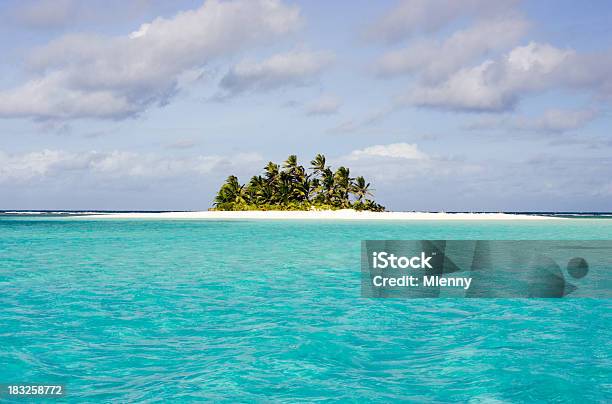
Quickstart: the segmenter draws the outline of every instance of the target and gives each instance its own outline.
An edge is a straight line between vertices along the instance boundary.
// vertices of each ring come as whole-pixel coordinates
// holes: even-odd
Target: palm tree
[[[265,203],[264,195],[265,195],[264,189],[267,188],[267,184],[264,178],[260,176],[253,176],[248,184],[246,192],[249,198],[249,203]]]
[[[276,192],[277,190],[276,199],[278,203],[279,201],[281,205],[287,205],[289,201],[290,203],[292,191],[292,179],[291,175],[284,171],[281,171],[278,178]]]
[[[266,165],[267,166],[263,169],[265,170],[265,175],[268,182],[269,183],[273,182],[277,177],[279,172],[279,166],[271,161]]]
[[[326,167],[325,165],[326,163],[326,159],[324,155],[322,154],[317,154],[315,158],[310,162],[311,164],[311,170],[312,168],[314,174],[317,175],[321,174]]]
[[[350,171],[348,168],[341,166],[334,174],[334,179],[335,189],[339,204],[343,207],[350,207],[349,194],[350,189],[351,191],[352,180],[350,177]]]
[[[244,202],[244,194],[243,192],[244,186],[240,185],[237,177],[233,175],[230,175],[220,189],[215,199],[215,205],[227,204]]]
[[[353,185],[351,191],[355,196],[360,203],[364,198],[368,196],[372,196],[372,193],[370,191],[370,183],[366,183],[366,182],[363,176],[357,176]]]
[[[265,178],[266,186],[264,191],[266,203],[273,204],[277,203],[277,195],[278,197],[277,188],[277,184],[279,176],[279,165],[274,163],[270,161],[264,169],[265,175],[264,173]]]
[[[322,185],[321,185],[323,193],[323,199],[326,204],[331,204],[333,197],[336,193],[335,188],[334,175],[330,168],[325,168],[322,173]]]
[[[354,179],[350,177],[350,170],[345,167],[340,167],[334,172],[326,163],[325,155],[318,154],[311,162],[312,174],[307,173],[306,169],[298,164],[297,155],[290,155],[282,165],[282,170],[277,163],[270,162],[265,166],[263,175],[254,175],[246,185],[241,185],[237,177],[232,175],[228,177],[219,190],[214,201],[215,209],[224,210],[247,209],[265,209],[277,207],[284,209],[307,209],[324,205],[334,207],[363,209],[377,211],[383,211],[384,207],[366,198],[372,195],[370,185],[361,175]],[[351,194],[357,202],[351,203]]]
[[[301,202],[306,201],[310,201],[311,195],[310,197],[311,185],[311,180],[306,176],[301,181],[294,184],[292,194],[297,201]]]
[[[286,161],[284,162],[283,167],[285,171],[291,174],[297,169],[298,165],[297,160],[297,156],[295,155],[289,155]]]
[[[321,193],[321,183],[320,179],[315,177],[310,180],[309,196],[309,200],[313,200],[317,201],[319,196]]]

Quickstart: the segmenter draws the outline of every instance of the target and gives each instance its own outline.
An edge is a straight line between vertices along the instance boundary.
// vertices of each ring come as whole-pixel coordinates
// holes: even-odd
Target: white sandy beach
[[[146,213],[114,213],[90,215],[86,216],[107,219],[227,219],[241,219],[284,220],[292,219],[305,220],[405,220],[409,221],[424,220],[515,220],[556,220],[561,218],[545,216],[510,214],[502,213],[468,213],[420,212],[381,212],[357,211],[346,209],[347,210],[323,211],[200,211],[178,212]]]

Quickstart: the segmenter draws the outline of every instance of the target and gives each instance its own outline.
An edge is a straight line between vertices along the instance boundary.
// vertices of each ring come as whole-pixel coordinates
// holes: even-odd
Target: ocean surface
[[[612,402],[612,299],[366,299],[360,297],[360,240],[369,239],[612,239],[612,219],[571,219],[560,221],[498,222],[382,222],[109,220],[5,214],[0,220],[0,384],[20,383],[65,384],[67,396],[57,401],[81,402],[184,401],[270,402],[331,401],[386,402],[396,400],[419,403],[454,401],[476,403],[527,402]]]

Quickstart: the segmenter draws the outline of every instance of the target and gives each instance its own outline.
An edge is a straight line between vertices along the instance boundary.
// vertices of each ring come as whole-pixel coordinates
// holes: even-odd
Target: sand
[[[238,220],[242,219],[281,220],[393,220],[417,221],[422,220],[531,220],[563,220],[557,217],[498,213],[457,213],[431,212],[362,212],[346,209],[347,210],[324,211],[199,211],[177,212],[145,213],[104,213],[85,216],[106,219],[207,219],[211,220],[230,219]]]

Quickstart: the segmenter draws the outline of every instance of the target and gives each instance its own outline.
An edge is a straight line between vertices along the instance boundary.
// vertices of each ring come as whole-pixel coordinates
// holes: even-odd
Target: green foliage
[[[351,178],[349,169],[345,167],[339,167],[335,172],[328,166],[324,155],[319,154],[311,161],[310,174],[298,162],[296,155],[290,155],[281,167],[273,162],[269,162],[264,169],[263,175],[253,176],[247,184],[241,185],[236,176],[230,175],[219,190],[214,202],[214,210],[232,210],[236,211],[253,210],[329,210],[352,208],[356,210],[385,211],[385,207],[367,198],[372,195],[370,184],[361,176]]]

